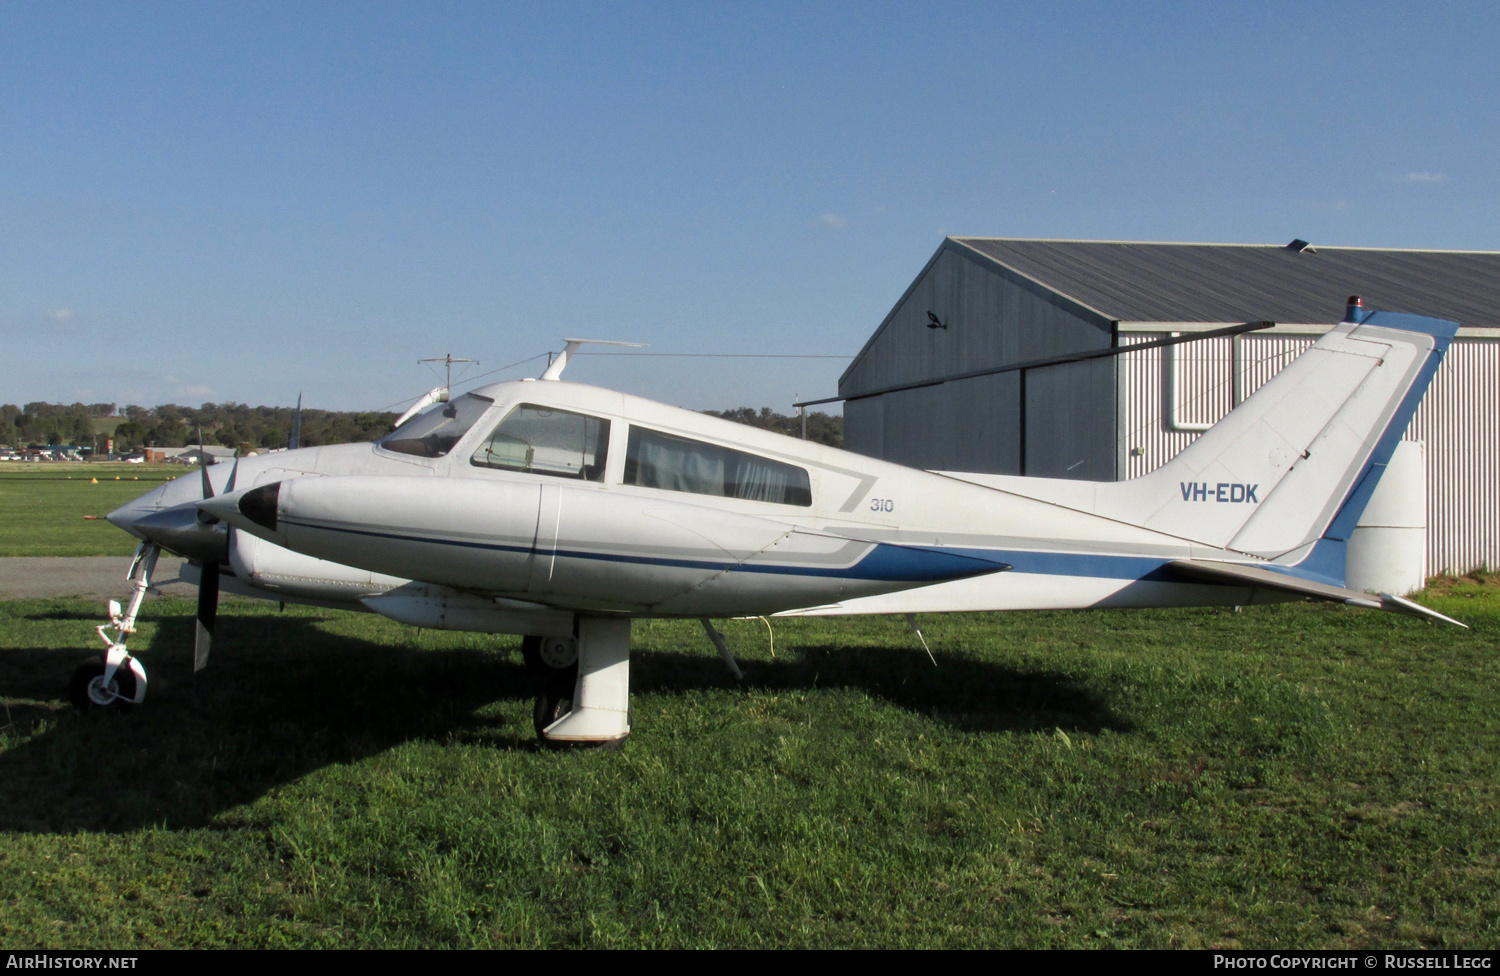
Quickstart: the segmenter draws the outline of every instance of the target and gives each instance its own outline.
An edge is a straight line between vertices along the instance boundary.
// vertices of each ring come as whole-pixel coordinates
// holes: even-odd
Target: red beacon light
[[[1357,322],[1361,321],[1361,314],[1364,310],[1360,296],[1356,295],[1351,295],[1347,300],[1345,314],[1343,320],[1345,322]]]

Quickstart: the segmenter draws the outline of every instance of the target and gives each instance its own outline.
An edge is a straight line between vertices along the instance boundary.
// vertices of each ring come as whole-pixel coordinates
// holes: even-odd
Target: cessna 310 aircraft
[[[218,464],[164,485],[108,515],[110,521],[140,538],[128,612],[111,600],[106,657],[74,674],[73,698],[82,708],[143,701],[146,670],[126,648],[159,551],[166,548],[200,567],[198,668],[205,664],[219,586],[268,599],[365,610],[421,627],[526,635],[522,649],[530,666],[551,675],[534,709],[539,737],[554,743],[609,743],[630,734],[629,655],[632,620],[647,617],[698,617],[732,669],[735,665],[710,618],[779,614],[888,614],[1052,608],[1242,605],[1311,598],[1452,620],[1400,597],[1353,592],[1343,585],[1346,542],[1457,328],[1456,322],[1365,310],[1352,298],[1346,319],[1165,466],[1133,481],[1105,483],[917,470],[558,378],[582,340],[574,340],[538,380],[501,382],[431,405],[378,442],[305,448]]]

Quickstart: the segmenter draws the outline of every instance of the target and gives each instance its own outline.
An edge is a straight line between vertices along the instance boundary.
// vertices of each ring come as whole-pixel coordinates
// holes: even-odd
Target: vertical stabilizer
[[[1454,322],[1386,312],[1365,313],[1352,298],[1349,316],[1164,467],[1140,479],[1100,488],[1096,512],[1199,543],[1289,563],[1302,562],[1320,541],[1332,543],[1307,570],[1343,581],[1343,548],[1458,328]]]

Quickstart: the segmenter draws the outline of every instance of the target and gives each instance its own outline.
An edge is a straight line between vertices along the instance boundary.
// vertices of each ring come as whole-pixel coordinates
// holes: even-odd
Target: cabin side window
[[[471,463],[477,466],[597,482],[602,481],[606,462],[610,426],[608,420],[562,410],[530,404],[521,404],[512,410],[483,442],[472,456]]]
[[[632,426],[629,431],[624,479],[625,483],[638,486],[807,507],[811,505],[810,481],[806,470],[792,465],[719,446]]]

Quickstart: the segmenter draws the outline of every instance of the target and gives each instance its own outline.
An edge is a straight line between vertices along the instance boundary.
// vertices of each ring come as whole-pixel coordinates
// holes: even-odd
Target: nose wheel
[[[127,667],[115,668],[113,674],[106,679],[106,666],[103,658],[95,657],[80,664],[74,671],[70,681],[70,700],[79,711],[84,712],[94,709],[111,709],[118,712],[128,712],[137,696],[137,683],[135,674]]]

